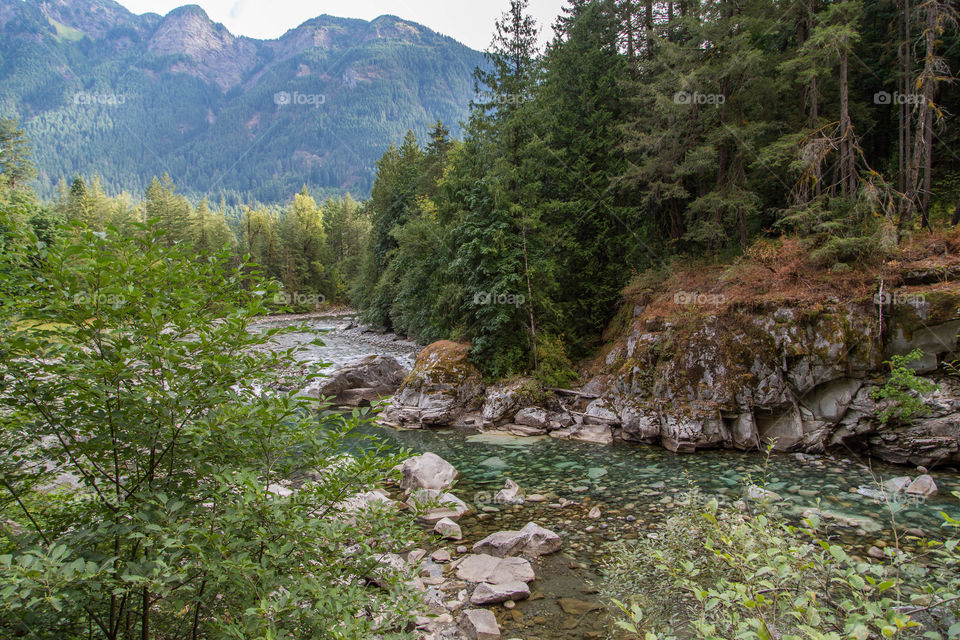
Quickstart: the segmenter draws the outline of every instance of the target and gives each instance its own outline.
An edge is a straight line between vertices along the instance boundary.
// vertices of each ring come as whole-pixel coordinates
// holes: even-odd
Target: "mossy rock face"
[[[426,347],[418,354],[414,367],[403,383],[402,389],[424,390],[431,388],[447,389],[469,383],[481,383],[480,371],[469,360],[470,344],[441,340]]]
[[[484,388],[480,371],[468,360],[470,345],[448,341],[440,341],[432,344],[421,351],[416,360],[414,367],[404,381],[400,389],[380,416],[382,422],[395,425],[444,426],[453,424],[466,413],[475,408]]]

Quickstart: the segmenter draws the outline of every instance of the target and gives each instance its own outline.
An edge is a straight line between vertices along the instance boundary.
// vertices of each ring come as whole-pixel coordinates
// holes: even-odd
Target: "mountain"
[[[40,192],[49,195],[59,180],[99,173],[107,190],[140,192],[153,177],[168,173],[184,193],[213,199],[281,201],[305,184],[320,194],[345,192],[365,197],[371,187],[376,160],[410,128],[422,137],[433,123],[441,119],[456,135],[473,96],[473,69],[484,63],[482,54],[423,26],[390,15],[367,21],[322,15],[304,23],[273,41],[236,36],[195,5],[182,6],[163,16],[152,14],[135,15],[111,0],[0,0],[0,115],[20,117],[34,144]]]

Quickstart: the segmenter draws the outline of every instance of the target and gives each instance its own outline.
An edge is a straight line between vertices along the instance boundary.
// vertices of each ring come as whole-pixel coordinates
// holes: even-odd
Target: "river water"
[[[742,497],[746,484],[759,483],[783,496],[782,513],[799,518],[805,509],[817,508],[845,524],[832,530],[838,538],[856,550],[887,544],[891,536],[891,507],[857,491],[876,489],[883,480],[904,475],[917,476],[917,470],[856,459],[853,454],[822,457],[796,455],[747,453],[725,450],[680,455],[655,447],[625,445],[607,446],[558,440],[547,437],[527,438],[499,437],[466,430],[397,430],[369,423],[362,430],[386,443],[418,453],[430,450],[454,465],[463,475],[452,492],[476,509],[460,521],[467,546],[494,531],[519,528],[531,520],[561,535],[564,540],[563,552],[540,559],[531,600],[519,602],[515,610],[494,607],[505,638],[537,639],[603,637],[607,622],[599,611],[576,617],[564,614],[556,602],[560,596],[595,602],[594,583],[598,576],[598,565],[610,541],[653,535],[656,525],[669,512],[677,496],[695,484],[702,493],[733,501]],[[371,353],[392,354],[410,367],[417,348],[410,343],[348,329],[349,318],[310,318],[311,332],[286,336],[286,344],[314,339],[313,331],[330,330],[323,337],[326,346],[309,350],[306,359],[322,359],[340,364]],[[942,510],[960,518],[960,502],[951,492],[960,490],[960,474],[935,471],[939,494],[924,501],[907,502],[893,506],[897,526],[935,536],[942,521]],[[548,501],[512,506],[492,502],[508,477],[518,483],[527,494],[544,494]],[[592,507],[601,509],[601,518],[593,521],[586,516]],[[561,499],[573,504],[558,508]]]

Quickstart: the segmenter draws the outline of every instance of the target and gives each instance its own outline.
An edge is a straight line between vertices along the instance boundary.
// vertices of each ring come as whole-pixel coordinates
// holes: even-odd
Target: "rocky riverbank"
[[[955,275],[910,273],[901,279],[914,284],[844,300],[829,296],[817,301],[764,300],[720,306],[695,296],[664,302],[664,294],[649,294],[622,311],[608,332],[609,342],[597,359],[584,368],[585,385],[572,390],[547,390],[528,378],[487,384],[468,358],[469,345],[442,341],[426,347],[381,416],[385,423],[408,428],[453,426],[534,437],[545,436],[604,444],[625,441],[659,445],[678,453],[713,448],[762,450],[771,442],[776,450],[808,453],[853,452],[895,463],[935,467],[960,465],[960,378],[950,364],[957,359],[960,328],[960,282]],[[889,402],[875,400],[874,391],[885,383],[885,361],[917,349],[924,354],[910,366],[938,388],[922,397],[926,412],[911,422],[883,424],[879,417]]]

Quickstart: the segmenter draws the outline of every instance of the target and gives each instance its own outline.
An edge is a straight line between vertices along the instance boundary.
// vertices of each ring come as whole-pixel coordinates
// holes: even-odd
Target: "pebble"
[[[468,552],[468,548],[467,547],[463,545],[459,545],[456,549],[456,552],[459,556]]]
[[[628,522],[632,522],[636,521],[636,517],[632,515],[629,515],[624,519]]]
[[[506,609],[510,610],[515,608],[516,604],[513,600],[508,600],[503,603],[503,605]]]

